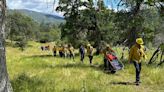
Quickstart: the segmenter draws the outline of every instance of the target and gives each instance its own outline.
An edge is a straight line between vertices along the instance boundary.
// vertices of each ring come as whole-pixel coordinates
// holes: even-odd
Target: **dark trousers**
[[[136,71],[136,82],[139,82],[140,81],[140,77],[141,67],[141,63],[136,63],[138,62],[133,61]]]
[[[105,57],[104,59],[104,68],[107,69],[108,69],[108,63],[109,63],[107,59]]]
[[[71,57],[69,58],[73,58],[74,60],[74,56],[71,52],[69,56]]]
[[[64,53],[63,55],[63,52],[59,52],[60,57],[63,57]]]
[[[92,62],[93,56],[89,55],[88,57],[89,57],[90,64],[92,64]]]
[[[79,54],[81,55],[81,60],[83,63],[84,57],[85,54],[84,53]]]
[[[56,56],[56,51],[53,51],[54,56]]]
[[[104,56],[104,66],[105,70],[111,70],[111,71],[115,70],[111,64],[110,65],[110,61],[108,61]]]

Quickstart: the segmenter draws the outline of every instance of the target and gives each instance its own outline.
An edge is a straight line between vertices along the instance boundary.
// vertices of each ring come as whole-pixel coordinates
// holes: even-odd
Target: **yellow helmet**
[[[137,44],[142,45],[144,44],[143,39],[141,38],[137,38],[136,41]]]
[[[88,47],[92,46],[90,45],[92,44],[87,44]]]

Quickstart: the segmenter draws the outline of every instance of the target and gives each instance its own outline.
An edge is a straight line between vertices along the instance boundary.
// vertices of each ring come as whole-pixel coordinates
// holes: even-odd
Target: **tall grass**
[[[32,42],[30,42],[30,47],[29,47],[23,52],[19,51],[19,49],[10,47],[7,47],[7,66],[10,78],[14,91],[15,92],[164,92],[164,75],[163,77],[164,70],[164,66],[156,67],[156,65],[147,66],[147,62],[143,62],[141,77],[142,84],[139,86],[132,85],[135,79],[135,71],[133,65],[129,64],[126,63],[127,61],[127,57],[122,61],[127,64],[125,64],[125,69],[117,72],[116,74],[108,74],[104,72],[103,71],[103,56],[94,56],[93,62],[94,66],[89,66],[89,61],[87,57],[85,57],[84,63],[83,65],[80,61],[80,57],[78,56],[76,57],[74,62],[72,59],[56,57],[53,57],[51,52],[45,51],[40,51],[40,47],[39,49],[40,44]],[[117,56],[121,58],[121,49],[117,47],[113,49],[117,52]],[[153,51],[149,51],[148,53],[148,57],[149,59]]]

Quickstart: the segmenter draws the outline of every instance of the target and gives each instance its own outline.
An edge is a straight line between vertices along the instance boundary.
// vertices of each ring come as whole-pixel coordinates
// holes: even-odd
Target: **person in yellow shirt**
[[[68,47],[69,53],[70,58],[73,58],[73,61],[75,56],[74,52],[74,48],[70,43]]]
[[[68,57],[68,45],[66,44],[64,45],[63,46],[63,50],[62,53],[63,51],[63,56],[64,58]]]
[[[141,63],[142,57],[146,58],[145,52],[144,51],[142,47],[144,43],[142,38],[137,38],[136,40],[136,44],[133,45],[130,50],[129,55],[129,62],[133,62],[134,64],[134,66],[136,70],[136,83],[135,81],[136,85],[139,85],[140,81],[140,77],[141,67]]]
[[[57,48],[55,44],[53,48],[53,54],[55,58],[57,52]]]
[[[93,55],[93,48],[89,43],[87,46],[87,53],[89,58],[90,64],[91,65],[92,65]]]
[[[64,50],[63,46],[60,45],[58,49],[60,57],[64,57],[63,50]]]

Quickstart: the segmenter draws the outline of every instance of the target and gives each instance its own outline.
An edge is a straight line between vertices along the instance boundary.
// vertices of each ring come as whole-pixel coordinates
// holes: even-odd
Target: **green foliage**
[[[23,37],[19,36],[18,38],[18,35],[16,41],[15,46],[19,47],[21,51],[24,51],[26,46],[27,46],[27,40],[23,38],[25,37]]]
[[[43,42],[41,41],[45,42],[60,41],[61,37],[61,32],[58,27],[54,24],[48,23],[41,23],[40,26],[40,30],[38,32],[38,36],[37,37],[38,41]]]
[[[92,0],[83,1],[73,0],[66,1],[64,0],[60,0],[59,5],[56,10],[59,11],[65,12],[64,17],[65,15],[66,24],[62,25],[62,39],[67,39],[67,41],[72,43],[74,45],[79,45],[80,43],[81,42],[85,40],[86,41],[92,43],[96,46],[101,45],[99,44],[102,40],[108,43],[116,45],[117,43],[122,44],[130,46],[134,44],[137,37],[141,37],[144,38],[146,44],[147,44],[154,41],[155,37],[156,34],[160,33],[162,28],[159,28],[159,26],[162,27],[163,21],[161,21],[162,19],[157,11],[157,9],[151,8],[145,8],[141,9],[142,3],[143,5],[144,0],[122,0],[122,5],[123,5],[130,9],[128,11],[124,10],[123,10],[116,12],[106,8],[103,1],[98,0],[97,5],[97,6],[94,5]],[[122,43],[127,39],[126,44]],[[80,9],[81,7],[85,7],[84,9]]]
[[[64,14],[66,22],[63,26],[62,24],[62,30],[61,34],[62,32],[61,36],[62,34],[62,39],[66,39],[68,38],[68,41],[71,42],[76,40],[73,39],[78,39],[77,34],[79,33],[79,29],[80,23],[79,25],[80,12],[79,8],[82,6],[82,2],[79,0],[71,0],[67,1],[63,0],[60,0],[59,3],[59,5],[56,10],[58,11],[65,12]],[[66,36],[67,38],[65,38]]]
[[[160,45],[161,51],[164,51],[164,43],[163,43],[161,44]]]
[[[27,44],[27,41],[33,40],[43,42],[49,42],[56,41],[60,41],[61,36],[61,32],[58,27],[58,25],[51,23],[47,23],[43,22],[40,24],[36,22],[31,18],[20,13],[16,11],[12,13],[7,14],[9,15],[7,17],[7,21],[6,38],[10,40],[12,41],[10,42],[16,41],[15,46],[16,46],[20,47],[22,51],[24,50]]]
[[[12,14],[9,14],[7,17],[8,21],[7,19],[7,25],[8,29],[5,31],[7,31],[7,35],[8,39],[15,41],[15,40],[19,38],[16,37],[22,36],[22,38],[25,37],[24,39],[28,40],[34,38],[33,35],[34,35],[34,31],[37,31],[34,29],[37,29],[37,25],[39,25],[31,19],[31,18],[21,14],[17,12],[16,12]]]
[[[66,1],[64,0],[60,0],[59,5],[57,8],[57,11],[60,11],[65,12],[64,17],[65,15],[66,25],[65,23],[62,27],[62,38],[64,39],[68,38],[68,42],[70,42],[74,45],[78,45],[85,40],[85,41],[93,43],[95,45],[99,45],[99,42],[104,41],[112,43],[117,40],[118,40],[118,37],[114,36],[115,34],[114,29],[114,25],[112,20],[113,16],[108,14],[112,13],[112,11],[107,9],[104,4],[103,1],[98,1],[97,8],[94,5],[92,0],[85,1],[73,0]],[[85,9],[80,9],[81,7],[85,7]],[[75,39],[77,40],[74,40]]]
[[[15,11],[13,14],[9,14],[7,17],[7,27],[6,34],[7,39],[10,39],[12,41],[16,41],[16,46],[21,47],[19,48],[23,51],[26,46],[28,40],[33,40],[34,38],[34,34],[37,30],[37,26],[38,24],[31,19],[31,18],[21,14]]]
[[[164,0],[147,0],[143,3],[146,5],[152,6],[156,8],[157,8],[157,10],[161,17],[164,17]]]

